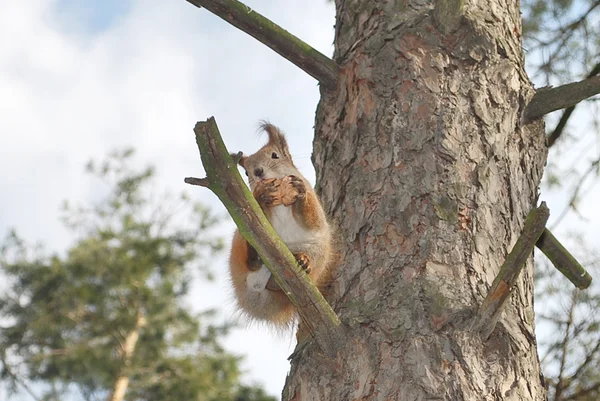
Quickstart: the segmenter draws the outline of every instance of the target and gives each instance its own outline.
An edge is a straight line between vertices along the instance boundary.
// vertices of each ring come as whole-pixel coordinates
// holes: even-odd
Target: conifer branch
[[[205,122],[198,122],[194,130],[203,165],[208,176],[204,179],[186,179],[187,183],[200,182],[216,194],[228,210],[243,236],[258,253],[266,267],[270,270],[275,280],[295,307],[322,351],[331,357],[335,356],[344,343],[344,333],[340,320],[308,276],[301,268],[292,254],[279,237],[265,216],[257,202],[240,176],[237,165],[227,150],[220,135],[215,119],[211,117]]]
[[[335,88],[340,69],[335,62],[298,38],[244,4],[235,0],[186,0],[199,8],[203,7],[234,26],[253,37],[279,54],[313,77],[324,87],[330,89]]]

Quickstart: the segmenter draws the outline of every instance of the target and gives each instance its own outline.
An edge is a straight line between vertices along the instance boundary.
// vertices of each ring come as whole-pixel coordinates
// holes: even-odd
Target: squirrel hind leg
[[[285,294],[281,291],[272,291],[267,288],[267,284],[272,275],[269,271],[263,264],[258,270],[247,272],[243,281],[234,282],[234,286],[237,285],[236,294],[241,311],[252,320],[263,321],[282,328],[288,325],[294,318],[295,313],[291,304]]]

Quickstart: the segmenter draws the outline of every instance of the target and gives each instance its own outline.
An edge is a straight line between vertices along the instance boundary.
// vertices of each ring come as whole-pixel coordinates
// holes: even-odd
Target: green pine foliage
[[[223,241],[210,232],[219,221],[204,205],[194,203],[184,196],[177,199],[164,197],[154,200],[151,194],[156,192],[153,169],[134,170],[131,166],[132,150],[112,153],[102,164],[89,163],[87,171],[106,184],[107,191],[104,199],[96,205],[72,208],[67,203],[63,211],[65,224],[73,230],[78,239],[65,255],[47,255],[29,246],[13,232],[4,241],[0,258],[2,273],[7,282],[0,295],[0,378],[14,391],[28,390],[39,399],[62,400],[67,393],[86,399],[103,399],[110,395],[119,377],[129,378],[125,399],[131,401],[197,400],[202,401],[248,400],[261,401],[274,400],[259,389],[240,385],[240,358],[226,352],[218,342],[228,329],[227,325],[216,325],[211,321],[212,310],[194,315],[185,301],[191,279],[197,273],[210,277],[205,263],[223,248]]]

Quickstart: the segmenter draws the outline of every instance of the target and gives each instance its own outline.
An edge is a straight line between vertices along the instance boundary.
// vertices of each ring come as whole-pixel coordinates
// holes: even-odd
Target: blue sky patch
[[[122,16],[128,13],[132,6],[133,0],[104,0],[100,1],[80,0],[58,0],[56,6],[56,13],[61,17],[60,19],[68,24],[72,23],[76,24],[78,28],[90,33],[100,33],[110,28]]]

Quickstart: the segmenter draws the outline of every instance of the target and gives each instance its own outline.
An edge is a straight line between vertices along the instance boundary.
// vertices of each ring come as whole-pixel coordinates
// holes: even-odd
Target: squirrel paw
[[[301,252],[299,253],[294,254],[294,256],[302,269],[308,274],[310,274],[311,270],[310,259],[307,254]]]
[[[281,200],[283,205],[288,206],[294,203],[299,199],[304,199],[306,196],[306,187],[304,181],[300,178],[293,175],[284,177],[281,181],[283,187]]]
[[[282,204],[281,187],[281,180],[272,178],[260,181],[257,185],[254,191],[254,195],[260,205],[263,205],[269,208],[272,207],[277,206]]]
[[[303,253],[304,252],[301,252],[293,254],[301,268],[307,273],[305,274],[310,274],[311,270],[310,259],[307,254]],[[281,291],[281,289],[277,283],[272,275],[271,276],[266,285],[266,289],[273,291]]]

